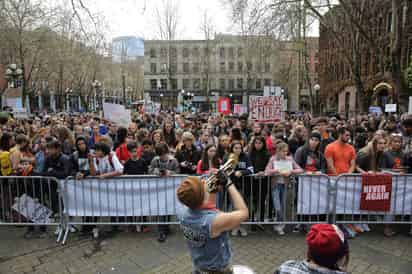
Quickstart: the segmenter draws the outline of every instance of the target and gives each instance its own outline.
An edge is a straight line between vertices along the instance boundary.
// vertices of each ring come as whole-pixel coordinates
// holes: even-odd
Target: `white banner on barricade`
[[[334,197],[330,197],[329,202],[329,206],[327,205],[328,189],[328,177],[304,176],[299,178],[298,199],[298,214],[306,215],[325,214],[333,211]],[[360,204],[362,181],[362,176],[349,176],[347,177],[341,177],[337,185],[336,204],[336,214],[372,214],[377,212],[359,210]],[[391,208],[390,212],[382,212],[382,214],[408,215],[412,214],[412,177],[406,176],[393,176],[392,185]],[[332,187],[336,187],[336,177],[330,177],[330,182]]]
[[[65,182],[61,182],[63,191],[64,213],[70,216],[103,216],[107,217],[112,216],[154,216],[179,215],[182,211],[184,207],[178,200],[176,196],[176,190],[184,177],[179,176],[163,178],[147,176],[149,177],[135,178],[124,177],[113,179],[88,179],[80,181],[70,179]]]

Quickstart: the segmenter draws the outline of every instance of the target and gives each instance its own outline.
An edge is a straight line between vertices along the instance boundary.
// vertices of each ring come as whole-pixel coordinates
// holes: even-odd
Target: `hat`
[[[347,251],[345,247],[345,240],[343,232],[335,225],[325,224],[314,224],[311,228],[306,237],[306,241],[308,245],[310,255],[317,263],[321,263],[323,267],[324,266],[330,266],[335,264],[345,253]]]
[[[321,136],[321,134],[319,132],[315,131],[313,131],[312,133],[311,131],[310,138],[316,138],[320,140],[322,139]]]
[[[195,139],[192,133],[188,131],[187,131],[183,133],[182,138],[183,142],[185,140],[193,140]]]
[[[180,184],[180,185],[177,190],[177,196],[180,202],[181,202],[188,207],[192,209],[194,209],[198,208],[203,204],[204,196],[204,189],[203,184],[199,177],[189,176]]]

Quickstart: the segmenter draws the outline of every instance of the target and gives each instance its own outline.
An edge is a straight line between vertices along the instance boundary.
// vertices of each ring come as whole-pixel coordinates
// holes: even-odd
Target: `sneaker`
[[[371,230],[369,226],[367,225],[369,224],[361,224],[362,227],[365,232],[370,232]]]
[[[235,237],[238,236],[239,231],[240,232],[239,228],[236,228],[231,231],[231,235]]]
[[[356,232],[359,233],[363,233],[364,231],[362,224],[354,224],[353,226]]]
[[[31,231],[27,231],[24,235],[25,240],[26,239],[30,239],[34,238],[35,234],[34,230],[29,230]]]
[[[41,231],[37,236],[37,238],[42,239],[49,237],[48,236],[47,232],[45,231]]]
[[[294,233],[299,233],[301,230],[301,226],[302,225],[299,224],[295,225],[292,231]]]
[[[97,228],[93,228],[92,232],[93,234],[93,238],[97,239],[99,236],[99,229]]]
[[[62,232],[62,228],[59,224],[59,226],[57,226],[55,232],[54,230],[54,235],[58,235]]]
[[[348,224],[346,225],[348,229],[352,230],[355,234],[361,233],[363,231],[359,230],[356,226],[355,228],[355,225],[351,224]]]
[[[72,233],[76,233],[78,230],[75,226],[71,225],[69,227],[69,231]]]
[[[248,235],[247,231],[244,227],[241,227],[239,228],[240,234],[241,237],[246,237]]]
[[[143,228],[142,232],[145,233],[151,232],[151,228],[148,226],[143,226]]]
[[[343,225],[342,227],[348,236],[349,238],[353,238],[356,237],[357,233],[356,235],[356,232],[355,232],[346,225]]]
[[[136,232],[142,232],[142,225],[136,225]]]
[[[274,225],[273,228],[274,231],[278,233],[277,234],[281,236],[285,235],[284,229],[284,225]]]

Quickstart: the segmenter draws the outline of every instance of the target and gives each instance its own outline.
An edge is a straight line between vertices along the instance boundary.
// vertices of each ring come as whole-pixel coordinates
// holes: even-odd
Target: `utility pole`
[[[301,2],[300,0],[297,2],[298,24],[297,38],[298,56],[297,75],[297,86],[298,104],[297,109],[300,109],[301,99],[301,59],[302,55],[301,42],[301,31],[302,23]]]

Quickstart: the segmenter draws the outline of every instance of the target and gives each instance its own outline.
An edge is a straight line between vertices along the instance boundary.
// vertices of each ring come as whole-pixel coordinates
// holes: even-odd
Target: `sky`
[[[147,39],[151,39],[156,38],[157,28],[154,17],[156,6],[161,4],[162,0],[84,0],[84,3],[88,5],[93,11],[101,13],[105,18],[109,28],[106,35],[108,39],[119,36],[126,35],[135,35]],[[201,16],[204,10],[208,10],[208,14],[212,14],[215,27],[217,33],[228,33],[233,32],[229,11],[223,7],[222,0],[180,0],[180,27],[178,35],[180,39],[204,39],[200,29]]]

